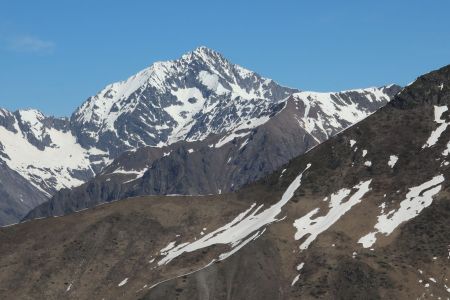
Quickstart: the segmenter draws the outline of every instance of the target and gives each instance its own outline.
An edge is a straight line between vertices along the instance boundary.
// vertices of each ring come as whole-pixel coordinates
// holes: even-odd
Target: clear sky
[[[305,90],[331,91],[396,83],[405,85],[421,74],[450,63],[450,0],[421,0],[287,1],[184,0],[176,1],[123,1],[16,0],[12,1],[0,0],[0,106],[12,110],[31,107],[39,109],[48,115],[67,116],[86,99],[110,83],[125,79],[156,61],[174,59],[201,45],[215,49],[232,61],[285,85]]]

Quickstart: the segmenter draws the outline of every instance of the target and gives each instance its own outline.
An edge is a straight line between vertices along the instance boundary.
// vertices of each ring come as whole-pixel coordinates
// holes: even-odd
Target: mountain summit
[[[85,148],[95,145],[114,154],[137,147],[168,145],[181,140],[192,141],[202,140],[213,134],[231,134],[237,130],[253,128],[266,121],[276,110],[279,102],[298,90],[283,87],[274,82],[246,69],[231,63],[216,51],[202,46],[174,61],[157,62],[124,81],[111,84],[89,99],[75,111],[71,119],[73,125],[77,130],[79,141]]]

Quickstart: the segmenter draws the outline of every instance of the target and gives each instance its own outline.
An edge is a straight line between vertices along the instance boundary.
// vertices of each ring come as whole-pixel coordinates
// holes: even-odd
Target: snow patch
[[[397,162],[398,160],[398,156],[394,155],[390,155],[389,161],[388,162],[388,166],[391,168],[393,168]]]
[[[441,189],[441,184],[445,179],[443,175],[438,175],[430,180],[418,186],[410,188],[409,191],[406,195],[406,199],[401,202],[399,209],[390,211],[386,214],[382,214],[378,216],[378,221],[374,227],[375,231],[371,232],[359,239],[358,243],[360,243],[366,248],[371,247],[376,241],[376,235],[380,233],[387,235],[391,234],[400,224],[413,218],[420,214],[423,209],[431,205],[433,198]]]
[[[72,283],[70,283],[66,290],[66,292],[69,292],[70,291],[72,287]]]
[[[174,248],[176,243],[177,242],[173,241],[171,242],[164,248],[159,251],[164,254],[165,253]]]
[[[128,282],[128,278],[125,278],[125,279],[121,281],[118,285],[120,287],[124,285]]]
[[[294,286],[295,284],[299,279],[300,278],[300,274],[297,274],[295,278],[293,280],[291,284],[291,286]]]
[[[442,133],[445,131],[447,127],[450,123],[445,122],[445,120],[441,119],[443,113],[447,111],[449,107],[445,106],[434,106],[435,122],[439,124],[440,124],[431,134],[427,141],[422,147],[422,149],[435,145],[437,142]]]
[[[200,71],[198,77],[200,82],[204,85],[210,90],[216,92],[216,94],[221,95],[228,93],[230,92],[222,86],[219,82],[219,76],[215,74],[212,74],[206,71]]]

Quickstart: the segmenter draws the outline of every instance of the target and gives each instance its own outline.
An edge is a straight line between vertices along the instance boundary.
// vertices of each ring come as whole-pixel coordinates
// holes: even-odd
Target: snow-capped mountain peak
[[[219,53],[205,47],[200,47],[176,60],[155,63],[126,80],[109,85],[96,95],[89,98],[72,116],[72,121],[79,128],[84,127],[78,138],[86,144],[100,143],[102,149],[118,152],[140,146],[169,144],[182,140],[201,140],[212,134],[220,134],[238,126],[243,122],[247,122],[273,113],[274,105],[294,92],[299,91],[280,86],[273,81],[262,77],[251,71],[231,63]],[[123,123],[126,118],[127,126]],[[111,138],[115,140],[112,145]]]
[[[199,60],[203,60],[204,62],[213,61],[220,61],[224,62],[227,61],[220,53],[215,50],[209,48],[205,46],[200,46],[195,49],[181,56],[181,60],[190,61]]]

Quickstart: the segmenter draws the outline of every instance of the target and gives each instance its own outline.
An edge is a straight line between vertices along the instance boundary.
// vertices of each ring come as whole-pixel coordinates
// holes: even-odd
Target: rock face
[[[38,205],[48,200],[44,194],[18,173],[10,169],[4,162],[0,161],[0,219],[2,225],[15,223],[22,219],[25,214]]]
[[[204,196],[144,196],[111,203],[62,217],[34,220],[0,230],[0,298],[88,299],[96,298],[123,299],[413,299],[434,297],[444,299],[448,298],[450,221],[449,189],[448,179],[450,175],[449,146],[450,65],[420,77],[395,97],[390,103],[362,121],[297,157],[270,175],[233,193]]]
[[[160,176],[165,176],[166,181],[151,175],[145,185],[141,184],[140,191],[152,194],[179,193],[195,194],[231,191],[274,170],[294,156],[298,155],[337,132],[362,119],[387,103],[393,95],[401,89],[397,86],[365,89],[335,93],[310,93],[280,86],[272,80],[264,78],[253,72],[231,63],[220,54],[205,47],[200,47],[176,60],[165,62],[157,62],[126,80],[109,85],[97,94],[87,99],[68,120],[48,117],[35,110],[23,110],[15,112],[0,110],[0,158],[6,166],[20,175],[39,192],[39,199],[52,197],[57,191],[78,186],[98,175],[105,174],[102,170],[125,151],[134,151],[142,147],[167,148],[169,152],[148,150],[162,154],[158,157],[148,154],[152,159],[143,163],[138,172],[134,168],[134,174],[141,174],[144,166],[149,167]],[[181,145],[188,150],[194,146],[206,153],[200,169],[195,166],[199,161],[183,154]],[[100,187],[105,190],[103,201],[118,199],[122,194],[117,192],[117,187]],[[271,153],[259,153],[258,147],[272,142],[280,143],[275,156]],[[184,173],[194,178],[205,174],[207,180],[186,182],[182,177]],[[19,204],[18,192],[8,196]],[[224,172],[219,171],[219,165],[231,164]],[[17,215],[22,216],[27,212],[28,208]],[[286,128],[279,128],[284,123],[289,124]],[[177,175],[175,170],[186,170]],[[278,138],[273,135],[286,132]],[[85,207],[81,204],[74,207]]]

